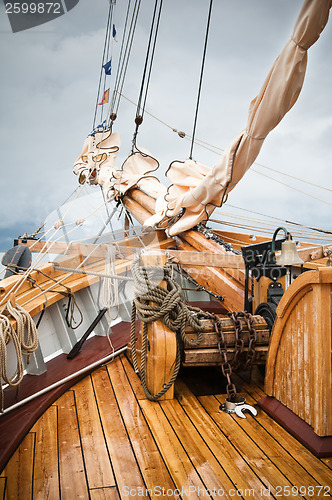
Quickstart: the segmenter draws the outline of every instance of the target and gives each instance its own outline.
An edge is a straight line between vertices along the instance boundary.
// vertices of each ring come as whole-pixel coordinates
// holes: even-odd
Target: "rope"
[[[108,14],[106,30],[105,37],[103,53],[99,81],[95,110],[92,129],[96,128],[95,127],[96,119],[97,114],[99,97],[101,85],[103,72],[103,66],[105,58],[106,49],[108,44],[108,39],[111,23],[111,19],[113,11],[113,6],[114,5],[110,4]]]
[[[189,158],[192,159],[194,142],[198,115],[198,111],[200,100],[201,90],[203,78],[205,62],[207,45],[209,32],[211,15],[212,9],[213,0],[210,0],[210,3],[207,23],[205,39],[201,69],[199,84],[197,99],[193,130],[191,146]]]
[[[117,114],[120,102],[120,96],[122,92],[127,71],[130,56],[135,32],[136,30],[137,21],[141,3],[141,0],[135,0],[135,4],[133,8],[130,25],[127,36],[126,45],[123,57],[121,57],[123,47],[121,47],[121,51],[119,60],[118,64],[117,75],[111,105],[112,115],[115,107],[115,115]],[[127,11],[126,20],[126,25],[127,25],[128,18],[130,7],[130,2],[129,2]],[[119,88],[120,92],[117,92]],[[125,36],[123,36],[124,41]],[[116,94],[118,97],[117,99]]]
[[[9,300],[0,315],[0,351],[1,405],[0,412],[4,411],[4,385],[7,384],[10,386],[18,386],[22,379],[24,374],[23,356],[27,356],[27,363],[29,363],[31,354],[38,348],[38,337],[36,325],[27,311],[19,305],[15,304],[15,308]],[[7,367],[7,346],[11,340],[13,343],[17,359],[16,369],[13,375],[9,378]],[[7,309],[7,313],[13,317],[16,321],[16,332],[7,316],[4,315],[5,309]]]
[[[117,305],[118,307],[117,315],[119,314],[119,291],[118,280],[110,277],[104,279],[102,286],[101,295],[101,303],[103,308],[107,308],[107,312],[110,319],[115,320],[117,316],[113,318],[111,317],[110,310]],[[105,275],[107,274],[110,276],[116,276],[115,261],[113,252],[108,251],[108,254],[105,260]]]
[[[135,122],[136,126],[132,142],[132,151],[133,153],[136,146],[136,141],[139,127],[142,123],[144,114],[147,97],[150,81],[151,74],[155,51],[157,37],[159,29],[160,19],[163,0],[155,0],[154,9],[151,24],[149,37],[141,83],[136,112]],[[158,3],[159,1],[159,9],[157,15]],[[152,36],[154,31],[154,37]],[[147,76],[147,82],[145,83]]]
[[[163,324],[175,333],[179,333],[182,340],[185,345],[189,345],[189,343],[186,338],[186,326],[187,324],[197,332],[197,338],[196,342],[190,342],[191,346],[196,346],[201,342],[203,327],[197,315],[203,313],[200,309],[186,305],[181,298],[181,288],[175,281],[171,279],[171,267],[167,265],[163,267],[155,266],[139,266],[139,256],[132,262],[132,273],[134,281],[134,299],[132,308],[131,325],[131,344],[133,364],[136,373],[140,375],[142,385],[147,398],[154,401],[160,398],[172,386],[176,379],[181,365],[181,357],[180,340],[177,335],[177,344],[176,359],[173,373],[168,383],[164,385],[158,394],[151,394],[146,383],[146,364],[148,337],[148,323],[158,320],[162,320]],[[142,341],[141,365],[139,370],[136,352],[135,341],[135,326],[136,312],[139,319],[143,322]],[[167,288],[163,288],[159,283],[162,271],[163,273],[163,278],[166,282]],[[156,304],[152,306],[152,302]]]

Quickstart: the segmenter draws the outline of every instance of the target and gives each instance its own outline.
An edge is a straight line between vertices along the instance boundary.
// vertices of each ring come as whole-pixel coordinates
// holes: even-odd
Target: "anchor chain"
[[[235,352],[232,364],[233,369],[237,369],[242,364],[240,357],[244,350],[244,341],[242,335],[243,330],[243,326],[240,318],[244,318],[243,319],[247,325],[249,333],[249,341],[247,355],[243,367],[245,369],[252,365],[256,357],[255,347],[257,339],[257,333],[253,325],[253,318],[251,314],[245,311],[237,312],[227,313],[232,320],[234,325],[236,342],[235,343]]]
[[[229,401],[235,401],[236,399],[237,393],[235,385],[232,381],[231,377],[232,373],[232,368],[231,364],[228,360],[227,347],[221,321],[219,317],[212,313],[209,313],[210,318],[214,321],[214,327],[218,337],[218,348],[222,359],[221,368],[223,374],[227,380],[227,384],[226,389]]]
[[[231,252],[237,255],[242,255],[242,252],[234,249],[231,243],[226,242],[222,239],[216,234],[214,233],[213,229],[206,227],[204,224],[200,223],[196,226],[197,231],[204,235],[207,239],[210,239],[215,242],[224,247],[226,251]]]
[[[253,319],[251,314],[245,311],[244,315],[244,319],[248,327],[249,335],[249,342],[247,354],[247,358],[244,367],[245,370],[247,367],[252,365],[256,357],[255,344],[256,346],[257,337],[257,333],[254,327],[253,326]]]

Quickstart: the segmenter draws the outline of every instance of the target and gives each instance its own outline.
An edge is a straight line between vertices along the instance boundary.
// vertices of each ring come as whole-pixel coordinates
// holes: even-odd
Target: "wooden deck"
[[[219,411],[219,404],[224,401],[221,376],[217,369],[184,369],[176,384],[175,399],[156,403],[148,401],[126,357],[122,356],[106,366],[102,366],[60,397],[38,420],[12,457],[0,476],[0,499],[67,499],[80,498],[93,500],[127,498],[138,496],[170,498],[196,498],[200,497],[225,498],[315,498],[332,497],[332,459],[318,459],[299,443],[259,408],[257,417],[248,416],[242,420]],[[261,381],[257,374],[250,385],[241,379],[237,379],[237,384],[249,404],[255,404],[264,394],[261,388]],[[210,375],[212,383],[207,380]]]

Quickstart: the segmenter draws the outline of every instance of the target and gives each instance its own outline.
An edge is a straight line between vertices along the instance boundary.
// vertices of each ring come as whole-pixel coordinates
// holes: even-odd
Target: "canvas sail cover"
[[[169,234],[172,236],[191,228],[200,222],[206,221],[216,206],[221,206],[226,199],[227,194],[232,190],[256,159],[264,141],[270,131],[277,126],[283,117],[292,107],[296,101],[302,88],[307,62],[307,51],[318,39],[328,20],[329,10],[332,4],[332,0],[306,0],[297,19],[293,33],[285,47],[274,63],[259,93],[250,103],[247,125],[245,129],[230,143],[218,162],[212,169],[190,160],[183,162],[173,162],[168,169],[167,175],[173,184],[169,187],[166,197],[167,205],[166,216],[175,217],[183,214],[169,229]]]

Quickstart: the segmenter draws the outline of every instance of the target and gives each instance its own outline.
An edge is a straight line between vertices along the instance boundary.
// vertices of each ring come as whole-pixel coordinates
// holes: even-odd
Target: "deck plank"
[[[185,495],[191,498],[199,498],[198,492],[206,490],[206,487],[202,481],[197,471],[171,427],[159,404],[148,400],[141,400],[139,402],[165,462],[176,486],[180,491],[182,487],[189,494]]]
[[[222,431],[226,434],[228,438],[241,454],[244,459],[251,467],[261,479],[267,489],[268,487],[274,496],[277,492],[276,487],[283,488],[292,486],[291,482],[287,479],[273,463],[270,457],[267,456],[243,430],[238,424],[236,420],[228,414],[220,411],[219,408],[220,404],[216,397],[200,396],[199,399],[204,407],[215,421]],[[295,495],[291,498],[304,498],[299,495]],[[272,453],[276,453],[275,449]]]
[[[4,498],[7,500],[25,500],[32,497],[33,466],[34,460],[35,434],[31,432],[27,435],[18,448],[6,466],[3,472],[3,476],[7,477],[6,489]]]
[[[260,492],[265,486],[253,471],[250,466],[243,458],[239,452],[232,444],[205,410],[199,401],[182,381],[178,380],[176,383],[176,394],[181,405],[197,430],[203,437],[206,443],[220,463],[237,488],[245,491],[246,489],[253,490],[258,496]]]
[[[152,490],[156,487],[164,486],[167,490],[169,488],[174,490],[175,486],[160,454],[152,435],[137,401],[122,365],[120,357],[111,362],[107,367],[117,401],[120,410],[139,466],[145,483],[147,488]]]
[[[6,482],[7,478],[5,477],[0,477],[0,500],[4,500],[5,496]]]
[[[147,399],[139,377],[134,371],[133,367],[127,357],[128,356],[121,356],[121,361],[123,365],[125,371],[128,377],[130,377],[130,384],[137,399],[139,400],[143,399]]]
[[[73,387],[76,403],[79,427],[87,476],[89,489],[96,488],[107,487],[116,485],[106,445],[93,389],[91,377],[88,376]]]
[[[34,462],[35,460],[33,483],[33,498],[43,500],[47,497],[55,500],[60,498],[59,472],[58,467],[58,440],[57,429],[58,425],[57,418],[57,406],[51,406],[36,423],[33,429],[36,433],[35,454]]]
[[[319,486],[319,482],[316,481],[279,443],[277,439],[276,441],[260,424],[260,420],[262,411],[260,410],[257,419],[250,414],[247,414],[245,419],[235,417],[237,423],[250,438],[271,461],[287,478],[291,483],[293,485],[299,488],[301,486],[305,488],[307,492],[310,486]],[[218,396],[217,398],[220,403],[225,402],[225,396]],[[304,496],[305,499],[310,497]]]
[[[120,498],[119,494],[116,487],[106,487],[108,488],[104,488],[90,489],[90,496],[91,500],[119,500]]]
[[[99,410],[107,444],[109,451],[118,489],[121,493],[128,488],[132,490],[140,488],[144,489],[145,485],[126,431],[115,397],[106,367],[102,367],[92,374],[92,378]]]
[[[225,498],[229,498],[228,492],[237,488],[229,478],[224,470],[216,458],[198,432],[177,400],[172,400],[159,403],[162,408],[179,441],[182,445],[199,474],[207,489],[213,490],[214,488],[225,492]]]
[[[64,500],[72,500],[74,492],[77,498],[88,499],[89,497],[83,459],[82,455],[80,438],[79,434],[74,395],[72,391],[68,391],[57,400],[58,412],[58,432],[59,454],[59,466],[60,478],[61,498]]]
[[[332,472],[328,467],[324,467],[321,460],[314,455],[304,446],[281,426],[263,411],[260,411],[259,420],[260,425],[286,450],[290,453],[293,458],[321,485],[325,485],[332,484]],[[260,396],[254,398],[250,395],[251,387],[248,383],[242,383],[242,389],[247,391],[244,395],[248,403],[254,405],[260,397]],[[326,460],[332,460],[330,459],[323,459],[323,463]]]

